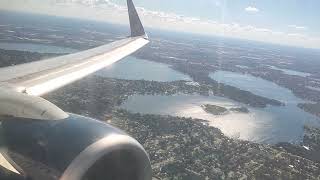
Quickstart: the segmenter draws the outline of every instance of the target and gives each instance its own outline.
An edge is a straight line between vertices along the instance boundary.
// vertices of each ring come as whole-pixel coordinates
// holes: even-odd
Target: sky
[[[246,39],[288,45],[320,49],[320,13],[319,9],[320,5],[320,0],[134,0],[140,15],[145,26],[160,29],[189,32],[201,34]],[[126,0],[1,0],[0,5],[0,9],[29,12],[61,16],[107,21],[112,23],[127,24]]]

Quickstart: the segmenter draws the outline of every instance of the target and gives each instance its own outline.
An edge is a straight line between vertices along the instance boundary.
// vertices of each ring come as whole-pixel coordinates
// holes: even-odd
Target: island
[[[227,108],[216,105],[208,104],[204,104],[206,105],[201,105],[202,108],[208,113],[215,115],[225,115],[231,113],[229,112],[242,113],[248,113],[250,112],[248,108],[244,107],[235,107],[228,109]]]
[[[208,113],[215,115],[224,115],[228,113],[228,109],[220,106],[208,104],[203,105],[201,107]]]

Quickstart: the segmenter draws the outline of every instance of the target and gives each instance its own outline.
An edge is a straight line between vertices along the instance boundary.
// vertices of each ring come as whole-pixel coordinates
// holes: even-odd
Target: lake
[[[215,80],[221,83],[227,84],[232,86],[237,87],[243,90],[249,91],[255,94],[263,97],[270,98],[278,100],[287,104],[296,104],[304,101],[297,97],[288,89],[280,86],[272,82],[265,80],[261,78],[258,78],[248,74],[243,74],[225,71],[218,71],[210,74],[210,77]]]
[[[26,51],[30,52],[47,53],[57,53],[59,54],[72,53],[79,51],[71,48],[61,47],[51,45],[47,45],[34,43],[20,43],[4,42],[0,42],[0,49],[11,50]]]
[[[159,81],[163,82],[181,80],[191,80],[189,76],[185,75],[170,68],[169,65],[154,62],[136,58],[131,56],[129,56],[118,62],[98,72],[97,74],[104,77],[133,80],[140,80]]]
[[[278,70],[282,71],[284,74],[290,75],[294,75],[304,77],[310,76],[312,74],[303,72],[293,70],[280,68],[273,66],[269,66],[271,69]]]
[[[305,124],[315,125],[319,125],[319,119],[316,117],[305,112],[297,107],[297,103],[304,101],[293,95],[291,91],[285,88],[279,86],[274,83],[246,74],[241,74],[224,71],[220,71],[210,74],[210,77],[220,82],[234,86],[261,96],[276,99],[285,103],[287,105],[281,107],[275,106],[268,106],[265,108],[253,108],[237,102],[224,98],[212,96],[207,97],[198,95],[186,95],[182,94],[173,96],[149,95],[132,95],[121,107],[133,112],[179,116],[196,118],[208,120],[210,125],[219,128],[228,136],[261,143],[268,143],[272,144],[280,142],[286,142],[299,143],[302,139],[304,130],[303,128]],[[226,115],[221,115],[215,116],[204,111],[200,106],[204,104],[213,104],[228,108],[244,106],[248,108],[250,112],[249,114],[232,112]]]

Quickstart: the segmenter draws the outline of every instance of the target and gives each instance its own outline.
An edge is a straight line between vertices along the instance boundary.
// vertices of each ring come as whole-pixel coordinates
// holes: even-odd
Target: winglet
[[[146,40],[148,38],[144,30],[144,28],[139,17],[139,16],[133,3],[132,0],[127,0],[128,11],[130,24],[131,32],[131,37],[144,36],[145,36]]]

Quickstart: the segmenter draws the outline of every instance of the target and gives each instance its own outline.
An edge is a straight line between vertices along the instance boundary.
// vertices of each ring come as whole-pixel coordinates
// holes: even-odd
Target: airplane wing
[[[105,45],[99,47],[76,53],[40,61],[23,64],[4,68],[0,68],[0,88],[5,88],[35,96],[40,96],[57,89],[82,78],[120,60],[121,59],[129,55],[142,47],[148,43],[148,38],[145,32],[136,10],[133,4],[132,0],[127,0],[128,9],[131,32],[131,36],[127,38]]]
[[[66,118],[68,115],[56,106],[42,98],[38,97],[71,83],[97,71],[109,65],[114,63],[127,56],[144,46],[149,42],[132,0],[127,0],[128,11],[131,31],[131,36],[127,38],[113,42],[113,43],[76,53],[40,61],[13,66],[0,68],[0,116],[7,116],[20,117],[44,120],[57,120]],[[0,165],[9,170],[18,173],[11,163],[4,157],[4,153],[0,152]]]

